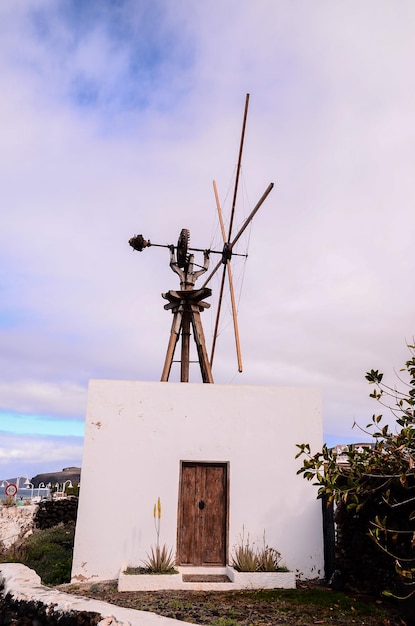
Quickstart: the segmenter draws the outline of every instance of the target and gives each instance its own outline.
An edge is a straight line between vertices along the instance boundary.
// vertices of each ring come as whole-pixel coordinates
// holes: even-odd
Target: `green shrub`
[[[377,370],[367,372],[365,378],[375,388],[369,395],[384,407],[390,408],[395,424],[386,423],[382,414],[373,414],[371,421],[362,430],[373,438],[371,448],[350,446],[339,461],[336,449],[329,449],[325,444],[320,452],[312,453],[309,444],[298,444],[299,452],[296,457],[303,456],[303,465],[297,472],[318,487],[318,497],[336,503],[337,543],[336,561],[344,582],[355,588],[370,592],[374,591],[396,596],[411,603],[415,612],[415,391],[415,345],[407,345],[411,355],[398,377],[402,390],[384,383],[382,373]]]
[[[25,540],[15,551],[13,558],[9,560],[22,562],[23,564],[36,571],[45,585],[55,585],[70,582],[73,553],[74,534],[75,526],[72,522],[71,524],[57,526],[41,531],[36,531]]]

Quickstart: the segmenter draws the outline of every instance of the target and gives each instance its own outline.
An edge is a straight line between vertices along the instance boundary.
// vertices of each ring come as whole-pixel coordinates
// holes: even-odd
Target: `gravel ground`
[[[82,595],[128,608],[150,611],[168,617],[203,625],[216,626],[274,626],[288,624],[299,626],[306,626],[318,624],[331,624],[339,626],[361,625],[370,626],[402,626],[410,623],[400,616],[396,608],[379,600],[365,596],[337,593],[322,585],[301,583],[297,590],[213,592],[178,591],[150,592],[117,592],[116,581],[106,583],[81,585],[64,585],[59,588],[68,593]]]

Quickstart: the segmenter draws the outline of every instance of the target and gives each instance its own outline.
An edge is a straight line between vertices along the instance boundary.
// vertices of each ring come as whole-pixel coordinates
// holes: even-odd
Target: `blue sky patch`
[[[22,414],[7,412],[0,412],[0,432],[22,435],[70,436],[83,437],[84,433],[84,420],[76,419],[59,418],[40,415]]]
[[[156,1],[135,3],[107,1],[84,2],[79,0],[68,0],[58,4],[52,9],[39,9],[33,12],[32,18],[35,35],[42,47],[48,49],[58,61],[64,91],[75,106],[82,108],[98,107],[106,111],[140,109],[158,106],[161,92],[171,89],[177,92],[177,98],[170,99],[172,103],[177,102],[181,90],[179,77],[184,77],[191,67],[195,53],[195,46],[191,36],[183,31],[175,22],[174,14],[169,14],[164,5]],[[162,96],[161,106],[165,105],[165,100]]]

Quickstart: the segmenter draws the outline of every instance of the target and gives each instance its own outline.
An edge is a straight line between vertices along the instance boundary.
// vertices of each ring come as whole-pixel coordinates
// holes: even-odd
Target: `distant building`
[[[32,478],[31,482],[32,482],[36,489],[42,482],[45,486],[50,482],[53,486],[57,483],[61,484],[66,481],[70,480],[74,486],[80,484],[81,468],[77,467],[62,468],[64,470],[55,472],[38,474]]]

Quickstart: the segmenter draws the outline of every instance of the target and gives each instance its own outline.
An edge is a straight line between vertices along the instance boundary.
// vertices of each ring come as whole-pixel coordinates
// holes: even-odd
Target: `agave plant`
[[[175,558],[173,554],[173,550],[168,548],[166,544],[160,547],[160,536],[161,514],[162,513],[160,497],[158,497],[157,503],[154,504],[153,511],[153,515],[156,533],[156,545],[150,547],[150,553],[147,553],[147,560],[143,561],[144,569],[147,573],[162,574],[177,573],[174,567],[175,563]]]
[[[145,570],[149,573],[160,574],[177,573],[174,567],[175,563],[175,559],[171,548],[169,550],[165,543],[161,548],[159,545],[151,546],[149,555],[147,552],[147,560],[143,561]]]

